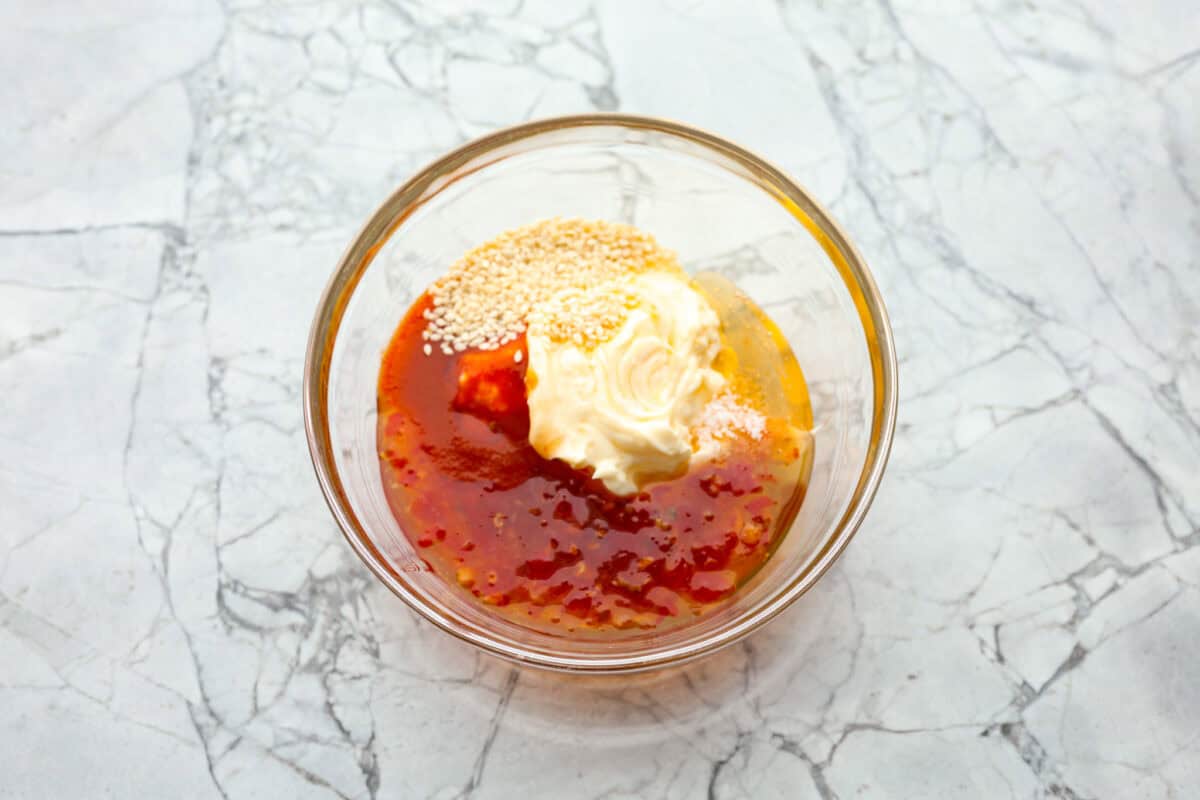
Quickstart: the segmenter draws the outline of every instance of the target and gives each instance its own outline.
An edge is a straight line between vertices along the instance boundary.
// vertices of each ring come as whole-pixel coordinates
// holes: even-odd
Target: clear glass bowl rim
[[[772,620],[820,580],[844,550],[862,522],[881,481],[892,444],[898,404],[898,366],[890,323],[880,292],[861,255],[828,212],[786,173],[749,151],[721,137],[676,121],[622,113],[596,113],[540,119],[502,129],[461,145],[414,174],[377,208],[341,257],[320,298],[307,343],[302,392],[304,423],[311,458],[325,501],[352,549],[380,581],[424,618],[442,630],[489,653],[517,663],[568,672],[599,673],[635,672],[682,663],[736,642]],[[407,582],[403,574],[390,570],[353,510],[336,466],[328,414],[329,375],[337,336],[349,298],[378,250],[416,209],[438,192],[460,167],[506,145],[554,131],[599,126],[668,134],[712,151],[740,166],[759,187],[775,195],[822,245],[853,298],[866,337],[874,387],[871,435],[863,468],[845,513],[804,570],[776,589],[766,601],[703,638],[647,655],[639,652],[578,655],[545,652],[496,639],[485,630],[466,630]]]

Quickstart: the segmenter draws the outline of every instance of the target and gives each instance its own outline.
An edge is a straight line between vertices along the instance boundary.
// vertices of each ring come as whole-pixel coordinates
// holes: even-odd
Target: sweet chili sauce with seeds
[[[384,355],[378,386],[378,445],[383,483],[393,515],[431,570],[516,622],[545,631],[582,633],[663,627],[692,619],[720,605],[764,563],[795,515],[805,488],[785,466],[801,456],[798,452],[780,452],[770,434],[737,450],[723,461],[699,465],[678,479],[651,485],[635,497],[617,497],[586,472],[540,456],[527,441],[529,422],[524,383],[526,364],[523,336],[497,350],[445,354],[437,345],[426,355],[423,312],[433,304],[426,294],[407,312]]]

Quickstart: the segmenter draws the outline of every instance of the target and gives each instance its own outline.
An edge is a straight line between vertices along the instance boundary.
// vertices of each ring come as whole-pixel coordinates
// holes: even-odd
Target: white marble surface
[[[823,797],[1193,798],[1200,794],[1200,36],[1192,0],[703,3],[534,0],[503,2],[126,0],[80,4],[17,0],[0,8],[0,610],[0,797]],[[889,472],[868,521],[837,568],[785,617],[751,640],[680,672],[622,681],[572,681],[494,663],[420,623],[358,565],[326,511],[309,468],[298,397],[304,335],[321,285],[360,220],[414,167],[466,138],[527,117],[609,108],[680,118],[730,136],[782,164],[826,201],[865,251],[890,304],[902,365],[901,421]]]

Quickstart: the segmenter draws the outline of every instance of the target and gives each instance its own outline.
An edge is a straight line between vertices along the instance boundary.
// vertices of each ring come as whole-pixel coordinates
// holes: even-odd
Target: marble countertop
[[[0,420],[0,797],[558,798],[1195,797],[1200,790],[1200,43],[1187,1],[905,2],[501,2],[124,0],[71,7],[19,0],[0,10],[0,380],[5,404]],[[354,559],[322,502],[309,462],[298,399],[305,335],[319,291],[343,247],[372,208],[414,168],[468,138],[526,118],[597,109],[669,116],[720,132],[773,159],[825,200],[872,264],[893,317],[902,375],[899,428],[889,470],[867,522],[834,570],[780,620],[746,642],[677,672],[618,680],[568,680],[487,659],[419,621]]]

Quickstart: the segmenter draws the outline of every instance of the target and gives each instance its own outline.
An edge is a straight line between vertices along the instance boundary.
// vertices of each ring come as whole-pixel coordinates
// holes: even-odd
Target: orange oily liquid
[[[720,316],[724,346],[715,366],[768,419],[761,439],[733,438],[721,458],[693,465],[682,476],[649,485],[633,497],[616,497],[587,472],[541,456],[528,444],[528,413],[524,392],[526,357],[523,336],[497,350],[425,354],[422,336],[430,297],[422,296],[402,321],[385,353],[379,381],[377,434],[382,479],[393,514],[429,568],[466,596],[521,625],[553,634],[602,639],[683,625],[723,606],[762,567],[788,530],[803,499],[812,466],[811,411],[803,375],[785,339],[771,320],[726,280],[702,275],[695,280]]]

